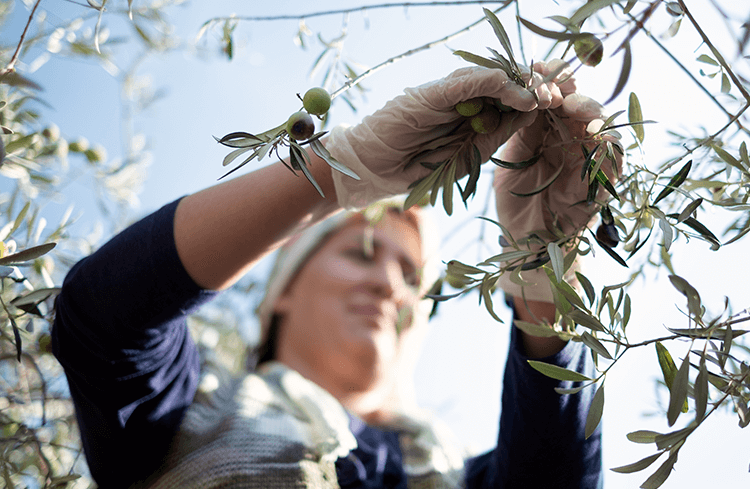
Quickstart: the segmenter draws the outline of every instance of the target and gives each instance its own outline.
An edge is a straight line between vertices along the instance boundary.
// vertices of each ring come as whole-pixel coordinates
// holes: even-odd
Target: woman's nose
[[[375,267],[372,267],[371,274],[371,281],[373,288],[377,294],[383,297],[393,297],[402,300],[407,288],[405,282],[400,265],[396,260],[388,259],[379,260]]]

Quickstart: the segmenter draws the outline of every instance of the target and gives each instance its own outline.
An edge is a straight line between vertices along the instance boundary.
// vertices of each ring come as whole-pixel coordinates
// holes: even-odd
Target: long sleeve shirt
[[[183,419],[196,394],[200,373],[200,357],[187,329],[186,317],[218,294],[199,288],[186,272],[178,256],[172,231],[176,201],[135,223],[69,270],[56,304],[56,319],[52,332],[54,353],[65,369],[89,468],[96,482],[103,488],[128,487],[158,472]],[[521,350],[518,330],[511,328],[511,343],[504,376],[498,447],[465,463],[465,486],[472,488],[540,488],[545,487],[594,489],[601,486],[601,435],[599,429],[588,439],[583,438],[586,415],[594,391],[590,387],[570,396],[557,394],[553,387],[571,387],[572,383],[553,380],[531,368]],[[365,426],[352,419],[352,430],[359,447],[335,463],[340,485],[347,487],[406,487],[397,432]],[[559,354],[540,360],[591,375],[593,363],[582,343],[570,342]]]

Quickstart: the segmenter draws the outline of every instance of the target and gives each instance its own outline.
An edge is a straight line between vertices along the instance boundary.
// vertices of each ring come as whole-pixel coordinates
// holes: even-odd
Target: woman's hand
[[[504,70],[479,67],[461,68],[442,79],[414,88],[410,88],[356,126],[347,128],[338,127],[333,130],[326,145],[334,157],[353,170],[362,180],[357,181],[338,173],[333,174],[339,204],[344,208],[361,207],[385,197],[405,193],[409,185],[428,174],[430,170],[419,164],[407,165],[414,156],[424,151],[431,143],[451,133],[477,146],[483,163],[520,128],[530,125],[535,119],[539,110],[561,106],[564,94],[562,90],[575,90],[571,80],[558,86],[559,80],[568,78],[569,71],[563,70],[553,79],[545,81],[542,74],[562,66],[559,60],[553,63],[536,65],[532,78],[528,70],[523,75],[530,88],[525,88],[509,79]],[[500,101],[509,110],[502,113],[499,128],[488,134],[478,134],[467,124],[461,125],[462,118],[454,108],[456,104],[477,97],[489,97]],[[424,159],[428,162],[442,161],[446,156],[438,152]]]
[[[622,160],[619,142],[614,133],[592,136],[601,125],[598,121],[606,119],[604,108],[594,100],[576,93],[566,95],[562,106],[546,111],[542,111],[533,123],[518,130],[507,143],[499,159],[505,162],[516,163],[538,158],[536,162],[524,169],[497,168],[495,175],[495,186],[498,220],[518,244],[533,234],[540,238],[528,244],[520,244],[521,249],[543,249],[545,243],[579,232],[592,220],[600,206],[588,203],[588,176],[582,178],[582,166],[586,158],[582,149],[583,144],[589,152],[598,146],[597,155],[606,150],[608,142],[610,150],[601,167],[610,181],[615,181],[614,165],[619,169]],[[537,285],[524,287],[510,280],[510,273],[503,274],[499,282],[502,289],[514,296],[524,295],[529,300],[552,302],[551,290],[545,273],[538,269],[522,272],[523,280]],[[554,182],[542,191],[526,197],[518,194],[531,194],[554,178]],[[607,194],[600,188],[597,198],[606,200]],[[506,245],[505,252],[515,249]],[[615,165],[608,158],[614,159]]]

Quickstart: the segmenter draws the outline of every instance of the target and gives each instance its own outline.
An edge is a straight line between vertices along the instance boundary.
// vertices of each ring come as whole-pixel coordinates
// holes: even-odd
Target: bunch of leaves
[[[321,196],[325,197],[323,192],[308,168],[311,162],[305,146],[309,146],[315,154],[328,164],[331,168],[359,181],[359,176],[350,169],[336,160],[325,147],[321,139],[327,132],[323,131],[315,134],[305,141],[300,142],[290,136],[287,131],[285,123],[259,134],[253,134],[245,132],[233,132],[215,140],[219,143],[228,147],[235,148],[223,160],[223,166],[229,165],[239,157],[251,152],[239,164],[220,178],[226,177],[254,160],[260,161],[269,154],[275,154],[294,175],[299,170],[315,188]],[[281,147],[289,147],[289,163],[278,153]]]

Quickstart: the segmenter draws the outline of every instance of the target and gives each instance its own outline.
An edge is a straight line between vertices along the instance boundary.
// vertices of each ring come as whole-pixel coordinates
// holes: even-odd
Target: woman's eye
[[[345,254],[349,257],[359,261],[366,262],[372,262],[373,258],[372,254],[367,252],[364,248],[351,248],[346,250]]]

